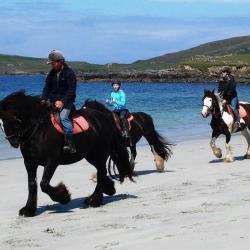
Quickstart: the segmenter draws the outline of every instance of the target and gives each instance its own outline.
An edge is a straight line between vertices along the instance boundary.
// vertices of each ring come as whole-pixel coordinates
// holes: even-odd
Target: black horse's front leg
[[[101,169],[97,167],[97,184],[95,189],[92,195],[87,198],[86,198],[84,202],[86,206],[97,207],[101,206],[103,202],[103,193],[107,194],[108,195],[114,195],[116,191],[114,186],[114,182],[108,177],[107,176],[106,167],[104,163],[103,165],[101,168]]]
[[[38,165],[32,163],[27,161],[24,161],[28,176],[28,193],[29,191],[28,198],[26,204],[23,208],[19,210],[19,215],[29,217],[34,216],[37,208],[37,180],[36,182],[37,169]]]
[[[52,187],[50,184],[50,182],[57,167],[57,165],[55,164],[48,164],[44,169],[42,180],[40,184],[42,191],[49,195],[52,200],[58,202],[62,204],[66,204],[71,200],[71,196],[68,190],[64,184],[62,182],[57,185],[56,187]]]

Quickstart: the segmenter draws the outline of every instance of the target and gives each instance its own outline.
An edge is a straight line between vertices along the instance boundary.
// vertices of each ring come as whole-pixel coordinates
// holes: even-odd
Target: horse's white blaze
[[[205,118],[208,114],[209,112],[209,110],[212,106],[212,98],[206,97],[204,100],[203,105],[204,105],[202,109],[202,114]]]

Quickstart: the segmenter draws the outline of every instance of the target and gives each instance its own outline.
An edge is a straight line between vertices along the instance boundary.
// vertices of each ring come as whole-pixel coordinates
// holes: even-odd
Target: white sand
[[[84,197],[93,192],[95,184],[89,180],[94,168],[84,161],[68,166],[59,166],[51,183],[56,184],[62,179],[72,193],[72,201],[65,206],[55,203],[46,195],[39,190],[38,201],[38,216],[31,218],[18,217],[18,210],[25,205],[27,196],[27,180],[22,159],[0,161],[0,186],[1,194],[0,217],[0,249],[132,249],[208,249],[250,249],[250,160],[244,160],[242,156],[247,148],[244,138],[236,136],[232,140],[233,149],[236,160],[232,163],[224,163],[213,156],[209,146],[209,139],[205,139],[177,145],[174,149],[174,154],[167,164],[167,172],[161,174],[156,172],[150,151],[148,147],[139,147],[136,169],[138,174],[137,183],[131,183],[127,181],[123,184],[116,183],[117,195],[104,198],[105,205],[99,208],[93,208],[81,209]],[[38,182],[41,178],[42,167],[39,167]]]

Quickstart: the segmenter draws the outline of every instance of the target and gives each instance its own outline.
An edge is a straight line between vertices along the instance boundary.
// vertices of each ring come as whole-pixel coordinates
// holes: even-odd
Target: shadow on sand
[[[222,158],[220,159],[215,159],[208,162],[213,164],[214,163],[220,163],[224,162],[224,159]],[[243,157],[245,156],[238,156],[234,157],[234,160],[236,161],[240,161],[247,160]]]
[[[154,173],[163,174],[169,172],[176,172],[172,170],[167,170],[163,172],[162,173],[157,170],[143,170],[141,171],[134,171],[135,178],[136,176],[145,175],[146,175]]]
[[[64,205],[60,204],[61,203],[56,203],[52,205],[47,205],[38,207],[37,210],[36,215],[40,215],[43,213],[47,211],[50,211],[50,213],[68,213],[75,212],[72,210],[79,208],[79,209],[83,209],[88,208],[83,204],[86,197],[84,198],[76,198],[71,200],[68,204]],[[109,196],[104,196],[103,203],[103,205],[107,204],[121,200],[128,199],[132,199],[138,198],[137,196],[126,194],[117,194],[119,195]]]

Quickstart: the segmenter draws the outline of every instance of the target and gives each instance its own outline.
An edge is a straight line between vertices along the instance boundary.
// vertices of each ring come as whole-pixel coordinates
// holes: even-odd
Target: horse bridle
[[[207,107],[209,111],[210,114],[215,117],[221,117],[222,115],[223,114],[219,111],[216,115],[215,110],[215,105],[212,104],[212,108],[211,108],[208,106],[204,104],[203,107]],[[212,109],[213,107],[213,111]]]
[[[22,138],[31,128],[31,126],[29,126],[23,130],[20,127],[17,132],[10,135],[6,135],[5,131],[3,127],[3,123],[1,121],[0,124],[1,129],[5,136],[4,138],[8,140],[14,137],[16,137],[22,139],[24,138]],[[39,121],[35,126],[35,127],[29,137],[25,139],[25,141],[19,144],[19,146],[24,144],[33,137],[33,136],[36,132],[40,124]],[[22,123],[23,122],[19,119],[15,117],[13,117],[13,120],[15,120],[19,122],[20,123]]]

